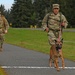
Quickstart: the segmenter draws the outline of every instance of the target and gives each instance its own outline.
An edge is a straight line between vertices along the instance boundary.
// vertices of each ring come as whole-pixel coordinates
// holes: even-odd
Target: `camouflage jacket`
[[[68,24],[68,23],[64,15],[61,13],[60,12],[56,15],[52,12],[50,13],[48,13],[44,18],[42,22],[42,24],[44,31],[48,26],[49,29],[58,30],[60,27],[60,23],[63,22],[65,23],[65,26],[64,27],[66,28]]]
[[[1,29],[7,30],[9,27],[8,21],[6,19],[2,14],[0,17],[0,29],[3,28]]]

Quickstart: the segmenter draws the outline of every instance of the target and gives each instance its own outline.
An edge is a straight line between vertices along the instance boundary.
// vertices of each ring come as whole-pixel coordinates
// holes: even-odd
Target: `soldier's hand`
[[[63,23],[62,21],[61,26],[63,26],[64,28],[65,24],[64,21]]]
[[[7,30],[5,30],[5,35],[7,32]]]
[[[48,32],[49,32],[49,28],[46,28],[45,31]]]

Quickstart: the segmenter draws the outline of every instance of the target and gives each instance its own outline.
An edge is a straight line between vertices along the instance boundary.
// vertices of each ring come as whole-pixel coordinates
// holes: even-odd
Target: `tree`
[[[69,23],[69,26],[67,27],[75,27],[74,16],[75,18],[75,10],[74,12],[75,7],[74,2],[75,4],[75,0],[14,0],[14,4],[12,6],[10,14],[12,25],[13,23],[13,27],[30,27],[30,25],[36,25],[37,23],[38,27],[41,27],[41,23],[43,18],[46,14],[47,13],[52,11],[52,4],[57,3],[61,4],[60,5],[60,12],[62,12],[66,17]]]
[[[0,10],[4,16],[5,10],[5,6],[1,4],[0,6]]]
[[[5,16],[9,23],[10,23],[10,10],[6,10],[4,5],[1,4],[0,6],[0,10],[3,16],[4,15]]]
[[[9,8],[8,10],[5,10],[4,14],[9,23],[11,23],[11,16]]]
[[[67,0],[66,4],[66,8],[65,13],[67,17],[69,23],[69,27],[75,27],[75,10],[74,12],[75,8],[75,0]],[[67,10],[67,11],[66,12],[66,10]]]
[[[48,13],[50,8],[50,0],[34,0],[33,7],[34,5],[34,10],[36,14],[37,22],[39,27],[41,27],[41,24],[42,20],[46,13]],[[40,22],[40,23],[39,24],[39,22]]]
[[[32,5],[32,1],[30,0],[14,0],[14,3],[11,10],[12,20],[13,27],[29,27],[30,25],[30,19],[32,11],[31,12]]]

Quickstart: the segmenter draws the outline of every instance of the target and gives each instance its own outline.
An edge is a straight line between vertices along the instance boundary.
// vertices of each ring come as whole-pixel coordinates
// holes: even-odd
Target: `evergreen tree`
[[[34,5],[34,10],[36,14],[36,17],[38,22],[38,26],[41,27],[41,24],[42,20],[46,13],[48,13],[50,9],[50,0],[34,0],[33,7]],[[40,22],[40,23],[39,24],[39,22]]]
[[[52,11],[52,4],[57,3],[61,4],[60,5],[60,12],[62,12],[66,17],[69,23],[69,26],[67,27],[75,27],[75,21],[74,23],[75,14],[75,10],[74,12],[75,6],[74,2],[75,4],[75,0],[14,0],[14,3],[11,9],[10,17],[12,17],[11,20],[11,21],[13,25],[13,27],[29,27],[30,25],[34,25],[38,24],[39,27],[41,27],[41,23],[43,18],[46,14],[47,13]]]
[[[5,10],[4,15],[5,13],[5,16],[9,23],[11,23],[11,21],[10,10],[8,9],[9,10]]]
[[[66,15],[69,23],[69,27],[75,27],[75,10],[74,12],[75,8],[75,0],[67,0],[66,5],[65,15]]]
[[[9,23],[10,23],[10,10],[6,10],[4,5],[1,4],[0,7],[1,14],[5,16]]]
[[[0,6],[0,10],[3,15],[4,15],[5,11],[5,6],[1,4]]]
[[[13,27],[29,27],[30,25],[30,19],[32,11],[31,12],[32,2],[31,0],[14,0],[14,3],[11,10],[12,18]]]

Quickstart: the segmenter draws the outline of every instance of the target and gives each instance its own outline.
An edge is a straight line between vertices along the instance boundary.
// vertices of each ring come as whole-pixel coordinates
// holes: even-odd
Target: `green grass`
[[[75,32],[64,32],[63,36],[64,38],[64,40],[63,51],[65,58],[67,58],[71,60],[75,61]]]
[[[3,70],[0,66],[0,75],[7,75],[7,74],[4,70],[4,68]]]
[[[8,34],[5,35],[5,39],[6,37],[5,42],[11,44],[25,48],[33,50],[42,52],[48,54],[49,54],[49,49],[50,47],[48,41],[47,33],[41,30],[33,30],[21,29],[11,28],[8,30]],[[75,33],[73,32],[64,32],[63,35],[64,40],[63,49],[63,53],[65,58],[75,61],[75,41],[74,43],[75,39]]]

